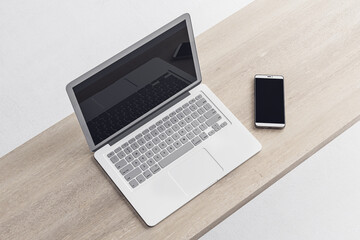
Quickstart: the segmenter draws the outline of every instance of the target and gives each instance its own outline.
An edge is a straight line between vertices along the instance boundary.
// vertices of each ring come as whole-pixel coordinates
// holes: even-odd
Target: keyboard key
[[[175,143],[174,141],[174,145],[177,149],[178,148],[182,145],[180,141],[176,141]]]
[[[125,143],[120,146],[123,148],[125,148],[130,145],[127,143]]]
[[[227,122],[224,122],[220,124],[221,129],[222,128],[226,126],[227,124]]]
[[[175,117],[174,117],[170,119],[171,123],[174,124],[178,122],[179,120]]]
[[[140,184],[144,182],[145,181],[145,177],[142,175],[140,175],[136,177],[136,179]]]
[[[164,121],[160,120],[156,122],[156,126],[160,126],[163,122]]]
[[[139,143],[138,145],[135,141],[135,143],[131,144],[131,148],[134,150],[135,150],[139,147]]]
[[[176,115],[179,120],[183,119],[185,117],[184,113],[181,112]]]
[[[175,140],[179,139],[180,137],[179,133],[176,133],[172,135],[172,138]]]
[[[185,137],[181,137],[180,140],[182,144],[183,142],[183,144],[187,142],[188,141],[187,137],[183,136]]]
[[[155,129],[156,127],[154,124],[150,126],[149,129],[151,131]]]
[[[166,121],[164,124],[165,127],[167,128],[171,127],[172,123],[170,121]]]
[[[167,147],[167,151],[170,153],[172,153],[175,149],[175,147],[171,145]]]
[[[190,116],[186,116],[188,117],[185,117],[185,121],[188,123],[189,123],[194,119]]]
[[[180,120],[182,121],[178,121],[180,122],[178,123],[180,127],[184,127],[187,123],[186,124],[185,120]]]
[[[172,126],[173,131],[178,131],[180,128],[178,124],[176,124]]]
[[[174,112],[172,112],[169,114],[170,118],[174,117],[176,114],[175,110]]]
[[[168,145],[164,142],[161,142],[159,145],[160,148],[163,149]]]
[[[147,162],[148,165],[151,166],[155,164],[155,160],[153,159],[149,159]]]
[[[209,132],[209,136],[212,136],[215,132],[216,131],[212,130]]]
[[[152,139],[152,136],[150,134],[146,134],[144,137],[145,140],[148,141]]]
[[[156,154],[153,158],[154,160],[158,162],[158,161],[162,159],[162,157],[158,154]]]
[[[149,142],[148,142],[144,145],[149,149],[150,149],[155,146],[154,145],[151,141]]]
[[[179,148],[170,155],[159,162],[159,165],[163,168],[167,166],[171,163],[177,159],[182,156],[194,147],[190,142],[186,143],[186,144]]]
[[[109,152],[111,153],[107,154],[107,157],[110,158],[114,156],[116,154],[113,152]]]
[[[186,102],[185,104],[181,106],[184,108],[185,108],[189,106],[188,102],[187,104]]]
[[[196,96],[195,99],[198,100],[202,98],[202,95],[200,94]]]
[[[206,124],[209,126],[211,126],[217,122],[217,121],[221,120],[221,116],[218,114],[216,114],[216,115],[206,121]]]
[[[150,169],[153,174],[155,174],[161,170],[159,166],[157,164],[152,167]]]
[[[140,152],[137,150],[132,153],[132,154],[134,158],[136,158],[140,156]]]
[[[126,147],[124,150],[124,151],[126,154],[130,154],[132,152],[132,148],[130,147]]]
[[[190,124],[194,127],[196,127],[200,125],[200,123],[196,120],[195,120]]]
[[[195,146],[201,143],[201,141],[200,137],[196,136],[198,137],[196,137],[191,141]]]
[[[208,103],[207,103],[203,106],[205,110],[210,110],[212,108],[210,104]]]
[[[138,182],[134,179],[133,180],[129,182],[129,183],[132,188],[136,188],[138,186]]]
[[[192,131],[193,127],[189,124],[185,126],[185,130],[188,132]]]
[[[200,124],[199,128],[203,131],[207,129],[208,126],[207,125],[203,123],[204,124]]]
[[[206,99],[202,98],[203,99],[198,100],[195,104],[199,107],[203,105],[207,102]]]
[[[144,135],[148,134],[149,133],[149,129],[145,129],[142,133]]]
[[[220,130],[221,128],[219,124],[217,123],[215,123],[212,127],[216,132]]]
[[[122,151],[117,154],[117,155],[119,158],[120,159],[124,158],[126,155],[124,152],[125,151]]]
[[[151,131],[152,136],[155,137],[158,135],[159,135],[159,131],[157,129],[153,129],[155,130]]]
[[[134,160],[133,156],[129,155],[125,157],[126,161],[129,162],[130,162]]]
[[[190,140],[196,136],[191,132],[190,132],[185,136]]]
[[[176,113],[179,113],[183,110],[182,107],[180,107],[176,109]]]
[[[188,115],[192,112],[188,109],[190,108],[186,108],[183,112],[186,117]]]
[[[190,104],[191,104],[195,103],[195,99],[194,98],[190,100],[189,103]]]
[[[202,140],[206,140],[208,137],[208,135],[204,132],[202,132],[199,136]]]
[[[169,145],[173,143],[175,141],[170,137],[166,139],[165,142]]]
[[[142,163],[143,162],[147,160],[147,157],[144,155],[143,155],[139,157],[139,159]]]
[[[121,151],[121,147],[119,147],[115,149],[114,152],[117,153]]]
[[[116,156],[118,155],[115,155],[113,156],[109,159],[113,162],[111,163],[115,163],[120,159]]]
[[[205,109],[202,107],[198,109],[197,112],[201,115],[205,113]]]
[[[194,119],[198,118],[200,116],[197,112],[193,112],[191,115]]]
[[[159,136],[160,139],[163,140],[168,137],[167,136],[165,133],[161,133]]]
[[[165,116],[162,120],[163,120],[164,123],[166,121],[169,120],[169,116]]]
[[[145,163],[142,163],[140,166],[140,168],[143,170],[141,171],[145,171],[148,167],[149,166]]]
[[[123,176],[124,175],[128,173],[132,170],[133,170],[133,166],[130,164],[127,165],[121,169],[120,168],[120,172]]]
[[[169,136],[172,135],[174,133],[172,129],[168,129],[164,132]]]
[[[197,120],[201,123],[205,122],[206,120],[207,119],[203,116],[200,116]]]
[[[154,155],[152,151],[149,151],[145,153],[146,157],[150,158]]]
[[[161,149],[157,146],[156,146],[152,148],[152,150],[155,154],[159,152],[160,150]]]
[[[179,136],[184,136],[187,132],[185,129],[181,129],[178,133],[181,135]]]
[[[124,159],[120,161],[115,164],[115,166],[117,169],[121,169],[122,167],[126,166],[127,163]]]
[[[136,167],[140,165],[140,161],[136,159],[136,161],[135,159],[132,163],[134,167]]]
[[[152,141],[154,144],[155,145],[159,144],[161,140],[157,137],[155,137]]]
[[[194,105],[190,105],[189,109],[192,111],[195,111],[197,109],[196,105],[192,104]]]
[[[146,143],[147,142],[143,139],[145,138],[140,138],[137,143],[140,145],[142,145]]]
[[[162,157],[166,157],[169,153],[168,154],[167,149],[166,151],[165,149],[160,152],[160,153]]]
[[[208,111],[204,114],[204,116],[207,120],[208,119],[215,115],[216,113],[217,112],[213,109],[212,109]]]
[[[149,170],[145,170],[147,171],[144,171],[143,175],[148,179],[152,176],[152,174]]]
[[[139,149],[139,150],[141,153],[145,153],[147,150],[148,149],[144,146],[141,146]]]
[[[202,131],[198,128],[195,128],[193,131],[193,132],[195,135],[199,135],[201,132]]]
[[[160,125],[157,129],[160,133],[161,132],[165,131],[166,127],[164,125]]]
[[[137,140],[141,138],[142,136],[142,134],[140,133],[134,137],[136,138],[134,139],[138,139]]]
[[[131,138],[128,142],[130,144],[134,143],[136,141],[135,138]]]
[[[129,181],[134,178],[141,173],[141,172],[140,168],[136,168],[130,172],[126,175],[125,176],[124,178],[128,181]]]

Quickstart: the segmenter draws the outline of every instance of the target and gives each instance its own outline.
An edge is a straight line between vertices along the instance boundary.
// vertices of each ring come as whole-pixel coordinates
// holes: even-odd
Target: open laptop
[[[66,89],[91,151],[95,152],[94,157],[148,226],[154,226],[196,196],[255,154],[260,151],[261,145],[214,94],[202,81],[192,28],[189,14],[184,14],[128,48],[68,84]]]

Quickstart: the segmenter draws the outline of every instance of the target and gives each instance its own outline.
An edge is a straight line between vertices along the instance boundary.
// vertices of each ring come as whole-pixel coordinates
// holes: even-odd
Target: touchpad
[[[187,194],[191,196],[199,194],[202,191],[213,184],[215,182],[222,176],[223,169],[207,150],[203,148],[192,152],[188,155],[186,159],[172,168],[169,172],[173,178],[183,190]]]

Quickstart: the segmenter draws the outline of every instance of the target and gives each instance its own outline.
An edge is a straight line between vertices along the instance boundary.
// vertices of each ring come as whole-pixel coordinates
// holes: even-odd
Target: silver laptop
[[[188,14],[184,14],[128,48],[68,84],[66,89],[91,151],[95,152],[94,157],[148,226],[154,226],[258,152],[262,149],[260,144],[228,109],[202,81],[190,17]]]

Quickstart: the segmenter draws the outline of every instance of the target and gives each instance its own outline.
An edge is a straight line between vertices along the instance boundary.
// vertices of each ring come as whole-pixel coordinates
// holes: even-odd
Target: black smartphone
[[[255,75],[255,126],[263,128],[285,128],[285,113],[284,90],[284,77],[279,75]]]
[[[190,42],[184,42],[180,44],[179,44],[174,53],[173,56],[174,59],[182,59],[191,58],[192,56],[191,47]]]

